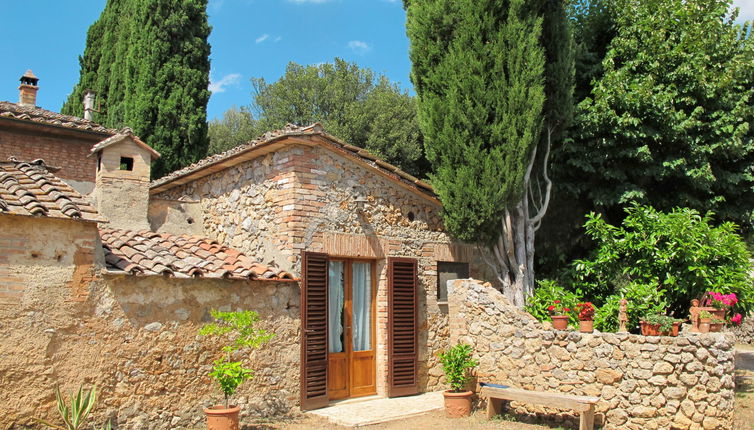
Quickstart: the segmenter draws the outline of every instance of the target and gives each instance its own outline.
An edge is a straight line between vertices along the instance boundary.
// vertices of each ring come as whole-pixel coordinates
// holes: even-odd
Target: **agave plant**
[[[40,419],[35,419],[40,423],[53,428],[61,430],[77,430],[82,428],[84,422],[96,403],[96,384],[88,393],[84,393],[83,386],[79,387],[78,393],[74,396],[72,393],[70,396],[70,408],[66,403],[62,395],[58,386],[55,387],[55,396],[59,413],[64,423],[64,426],[57,425]],[[111,430],[111,425],[109,420],[101,430]]]

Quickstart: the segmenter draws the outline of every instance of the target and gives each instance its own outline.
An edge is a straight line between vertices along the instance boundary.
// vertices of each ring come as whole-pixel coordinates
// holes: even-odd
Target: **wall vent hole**
[[[409,212],[407,215],[409,221],[412,222],[415,220],[415,216],[413,212]]]

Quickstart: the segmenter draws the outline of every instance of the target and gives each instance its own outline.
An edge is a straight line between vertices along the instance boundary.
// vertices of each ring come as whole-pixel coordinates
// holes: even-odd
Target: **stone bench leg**
[[[594,415],[595,409],[594,405],[590,405],[589,409],[587,411],[581,412],[580,417],[580,425],[579,430],[593,430],[594,426]]]
[[[492,419],[493,417],[502,413],[502,408],[504,400],[490,397],[487,404],[487,418]]]

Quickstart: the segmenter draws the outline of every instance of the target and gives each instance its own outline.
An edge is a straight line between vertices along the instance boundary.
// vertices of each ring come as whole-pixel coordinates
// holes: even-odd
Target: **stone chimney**
[[[28,69],[20,79],[21,84],[19,87],[19,104],[23,106],[32,107],[36,107],[36,96],[39,89],[37,85],[39,79],[33,74],[32,70]]]
[[[91,121],[93,120],[94,105],[96,93],[92,90],[85,90],[83,99],[84,111],[84,119]]]

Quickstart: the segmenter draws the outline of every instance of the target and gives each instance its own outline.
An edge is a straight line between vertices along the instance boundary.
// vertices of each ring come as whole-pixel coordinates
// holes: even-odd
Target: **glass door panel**
[[[344,274],[344,264],[340,261],[330,261],[328,273],[329,278],[328,305],[328,324],[329,328],[328,345],[330,353],[338,353],[344,351],[345,301]]]
[[[366,351],[371,350],[371,335],[372,327],[371,320],[372,298],[371,263],[365,262],[354,262],[352,265],[352,296],[353,330],[352,342],[353,351]]]

